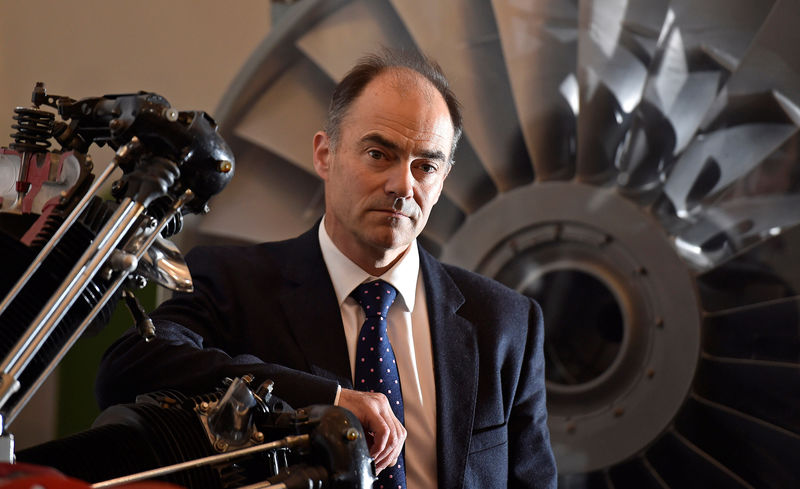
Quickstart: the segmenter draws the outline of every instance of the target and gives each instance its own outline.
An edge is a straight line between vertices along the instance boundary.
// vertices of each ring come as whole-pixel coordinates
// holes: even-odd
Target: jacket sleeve
[[[319,377],[303,371],[265,362],[253,355],[244,354],[232,356],[220,348],[206,347],[202,336],[188,328],[170,321],[156,320],[158,337],[147,344],[135,331],[129,331],[108,349],[102,359],[95,387],[96,397],[101,410],[114,404],[134,402],[136,395],[164,389],[174,389],[189,395],[214,391],[225,377],[234,377],[250,374],[259,382],[269,379],[274,381],[277,388],[274,394],[295,407],[317,404],[333,404],[339,384],[335,381]]]
[[[223,378],[252,374],[258,383],[268,379],[275,381],[275,395],[295,407],[317,404],[333,404],[339,382],[307,373],[304,357],[299,352],[292,334],[278,312],[276,297],[280,282],[262,256],[253,256],[246,252],[232,253],[230,249],[205,248],[191,252],[186,258],[192,274],[195,290],[188,294],[178,294],[151,313],[157,330],[156,338],[147,343],[131,329],[107,350],[102,359],[95,387],[96,396],[101,409],[116,403],[134,402],[136,395],[163,389],[176,389],[189,395],[214,391]]]
[[[528,336],[516,396],[510,413],[508,426],[509,440],[509,487],[555,489],[557,485],[555,460],[551,448],[547,423],[543,346],[544,328],[541,310],[535,301],[531,301],[531,308],[528,329]]]

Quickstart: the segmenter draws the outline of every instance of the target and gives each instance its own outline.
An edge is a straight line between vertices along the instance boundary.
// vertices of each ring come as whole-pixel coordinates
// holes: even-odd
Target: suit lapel
[[[464,302],[464,297],[441,265],[425,251],[421,250],[421,265],[424,275],[434,360],[437,401],[437,435],[438,477],[439,487],[462,487],[472,429],[477,396],[478,374],[478,353],[474,325],[469,321],[458,315],[457,311]]]
[[[281,296],[281,301],[296,341],[305,356],[310,372],[316,375],[338,381],[343,387],[352,388],[349,360],[339,306],[336,300],[335,292],[322,256],[317,235],[317,225],[296,239],[288,242],[284,272],[288,284]]]

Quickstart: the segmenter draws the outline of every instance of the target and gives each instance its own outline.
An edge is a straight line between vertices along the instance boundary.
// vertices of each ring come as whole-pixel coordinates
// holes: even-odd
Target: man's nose
[[[389,173],[386,185],[386,192],[400,198],[409,198],[413,196],[414,179],[410,164],[405,163],[396,165]]]

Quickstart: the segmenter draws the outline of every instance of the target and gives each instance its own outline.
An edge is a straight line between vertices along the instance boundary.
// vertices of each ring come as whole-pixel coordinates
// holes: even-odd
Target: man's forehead
[[[373,96],[386,97],[398,97],[402,99],[408,99],[420,95],[429,105],[439,100],[446,107],[444,98],[430,81],[418,72],[404,67],[392,67],[384,70],[367,83],[353,102],[357,103],[362,98]]]
[[[395,117],[405,117],[410,125],[421,121],[426,118],[431,119],[440,119],[452,129],[452,122],[450,112],[444,98],[430,82],[421,75],[407,68],[403,68],[401,73],[399,69],[378,75],[366,85],[353,104],[343,120],[345,124],[350,116],[380,120]]]

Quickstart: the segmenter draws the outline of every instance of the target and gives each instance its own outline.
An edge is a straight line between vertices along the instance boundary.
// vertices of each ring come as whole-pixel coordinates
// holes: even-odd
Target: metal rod
[[[292,448],[302,446],[307,446],[311,443],[309,435],[300,435],[298,436],[289,436],[280,440],[258,445],[235,451],[206,457],[146,471],[97,483],[91,485],[92,488],[99,489],[153,478],[179,471],[197,467],[208,464],[226,461],[243,456],[264,451],[281,448]]]
[[[282,483],[271,483],[267,481],[263,481],[261,482],[237,488],[240,489],[264,489],[268,488],[279,489],[287,489],[286,484]]]
[[[0,409],[4,406],[11,394],[19,372],[26,367],[85,288],[87,284],[105,262],[113,250],[144,209],[143,204],[125,198],[98,235],[97,241],[85,251],[64,281],[39,314],[31,323],[28,329],[5,359],[0,367],[3,377],[0,386]]]
[[[52,250],[59,242],[62,237],[82,213],[94,195],[110,176],[113,171],[118,167],[116,157],[109,164],[104,171],[93,183],[64,222],[40,251],[29,267],[23,274],[0,304],[0,315],[3,313],[43,262]]]
[[[29,389],[19,398],[17,402],[6,414],[6,425],[10,425],[19,413],[23,409],[71,348],[118,289],[121,284],[127,277],[123,272],[118,274],[97,303],[46,367],[34,381]],[[163,217],[155,229],[135,254],[137,258],[141,258],[172,217],[178,212],[183,205],[192,195],[191,190],[187,190],[173,205],[170,212]]]

